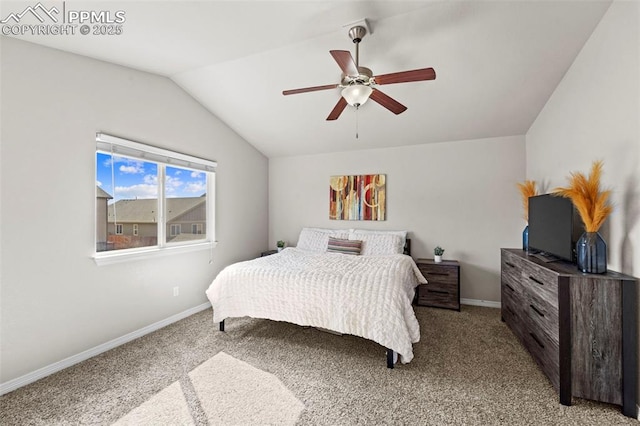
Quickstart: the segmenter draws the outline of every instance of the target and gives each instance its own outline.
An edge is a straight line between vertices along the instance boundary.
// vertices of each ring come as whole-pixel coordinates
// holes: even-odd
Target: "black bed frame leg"
[[[394,351],[391,349],[387,349],[387,368],[392,369],[394,368]]]
[[[225,330],[225,324],[224,320],[223,320],[219,322],[219,330],[222,332],[226,331]]]

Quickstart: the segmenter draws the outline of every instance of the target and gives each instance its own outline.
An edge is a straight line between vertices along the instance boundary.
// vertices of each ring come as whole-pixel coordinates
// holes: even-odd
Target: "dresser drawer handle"
[[[545,284],[541,281],[532,276],[529,276],[529,279],[535,282],[540,285],[544,285]]]
[[[530,304],[531,309],[535,311],[539,316],[543,317],[546,315],[543,313],[532,304]]]
[[[432,293],[445,294],[449,294],[449,292],[448,291],[434,290],[429,289],[428,292]]]
[[[530,335],[539,346],[544,349],[545,346],[544,345],[533,333],[529,333]]]
[[[507,284],[504,285],[513,292],[515,292],[515,290],[511,285]]]
[[[514,268],[515,266],[515,265],[509,262],[506,262],[505,260],[505,264],[510,267]]]

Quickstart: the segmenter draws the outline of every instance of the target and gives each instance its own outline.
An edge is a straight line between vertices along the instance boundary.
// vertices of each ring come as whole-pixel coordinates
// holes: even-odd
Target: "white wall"
[[[445,248],[445,257],[461,261],[461,297],[491,301],[500,301],[500,247],[522,247],[521,233],[525,225],[522,214],[516,182],[524,180],[525,152],[523,136],[506,137],[320,155],[274,158],[269,160],[269,242],[272,248],[277,240],[282,239],[294,246],[301,228],[307,226],[334,228],[403,229],[410,231],[413,257],[433,257],[433,249],[437,244]],[[329,176],[344,174],[386,174],[387,220],[379,222],[363,221],[337,221],[328,219]]]
[[[589,172],[593,160],[604,159],[603,185],[613,190],[612,199],[616,209],[602,231],[608,244],[609,268],[640,277],[640,28],[640,3],[616,0],[611,6],[526,135],[527,178],[545,183],[547,189],[566,185],[571,171]]]
[[[589,172],[593,160],[604,159],[603,185],[613,190],[612,199],[616,209],[601,231],[608,245],[609,269],[640,277],[640,3],[615,0],[526,135],[527,178],[545,182],[548,188],[567,185],[566,178],[571,171]]]
[[[1,347],[0,382],[5,382],[206,302],[204,291],[220,269],[231,262],[256,256],[267,247],[267,159],[180,89],[169,79],[15,40],[2,37],[2,69],[0,186],[2,201],[0,214],[1,286]],[[94,250],[95,168],[95,134],[97,130],[218,161],[216,222],[218,245],[211,265],[209,251],[192,253],[98,267],[91,258]],[[180,285],[180,296],[172,297],[172,286]]]

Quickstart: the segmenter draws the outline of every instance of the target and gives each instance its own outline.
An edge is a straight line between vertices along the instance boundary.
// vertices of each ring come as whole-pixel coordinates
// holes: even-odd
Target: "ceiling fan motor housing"
[[[342,79],[341,86],[347,86],[355,84],[359,84],[368,85],[373,83],[372,79],[373,75],[372,71],[368,68],[364,67],[358,67],[359,76],[350,76],[343,74]]]

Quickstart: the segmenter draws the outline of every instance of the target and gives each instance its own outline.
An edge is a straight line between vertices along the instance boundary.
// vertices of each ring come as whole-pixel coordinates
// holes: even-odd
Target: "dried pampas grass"
[[[554,189],[553,193],[570,199],[578,211],[585,226],[585,232],[597,232],[600,228],[606,219],[613,210],[613,206],[607,201],[612,191],[608,190],[601,191],[600,186],[600,180],[602,173],[603,161],[595,161],[592,165],[591,173],[587,179],[582,173],[576,172],[572,172],[569,180],[569,187],[559,187]]]
[[[522,183],[517,183],[517,185],[522,197],[522,201],[524,212],[523,217],[528,223],[528,215],[529,197],[538,195],[536,187],[536,182],[532,180],[526,180]]]

